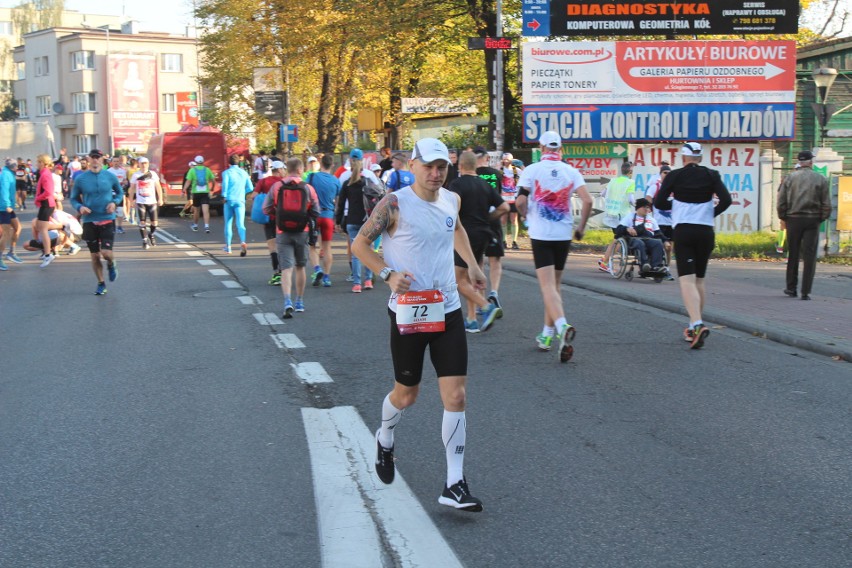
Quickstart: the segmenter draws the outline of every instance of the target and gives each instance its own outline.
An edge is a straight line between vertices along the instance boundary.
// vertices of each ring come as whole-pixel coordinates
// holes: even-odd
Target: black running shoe
[[[482,512],[482,501],[470,495],[466,479],[463,479],[450,487],[445,487],[442,494],[439,498],[439,503],[469,512]]]
[[[690,348],[693,349],[699,349],[703,347],[705,339],[709,336],[710,330],[706,328],[703,324],[697,324],[693,329],[693,336]]]
[[[393,482],[395,475],[395,470],[393,448],[388,449],[384,448],[378,440],[378,431],[376,432],[377,454],[375,465],[376,472],[381,481],[386,484],[389,484]]]
[[[315,271],[312,276],[312,286],[315,287],[319,287],[321,283],[324,273],[321,271]]]

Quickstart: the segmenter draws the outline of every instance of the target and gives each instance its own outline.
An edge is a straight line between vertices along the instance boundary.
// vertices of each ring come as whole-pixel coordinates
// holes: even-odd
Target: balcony
[[[72,129],[77,128],[78,124],[77,114],[60,114],[54,116],[54,120],[57,127],[61,129]]]

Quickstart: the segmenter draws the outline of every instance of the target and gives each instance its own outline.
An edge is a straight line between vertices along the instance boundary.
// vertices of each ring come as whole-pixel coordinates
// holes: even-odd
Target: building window
[[[26,66],[24,62],[18,62],[17,64],[16,62],[17,78],[18,80],[22,80],[26,79]]]
[[[96,112],[95,97],[95,93],[85,92],[80,92],[78,93],[73,93],[72,98],[75,113]]]
[[[12,80],[0,80],[0,94],[7,94],[12,93],[12,84],[13,84]]]
[[[27,118],[28,116],[27,101],[24,99],[16,101],[18,102],[18,112],[19,118]]]
[[[94,51],[77,51],[71,53],[71,66],[73,71],[89,69],[90,70],[95,68],[94,63]]]
[[[161,55],[161,71],[166,72],[182,72],[182,54],[173,54],[165,53]]]
[[[80,155],[87,155],[92,149],[97,148],[97,135],[74,135],[75,154]]]
[[[162,112],[169,112],[171,113],[176,112],[176,94],[172,93],[164,93],[162,96]]]
[[[0,21],[0,35],[13,36],[13,23],[10,21]]]
[[[48,58],[47,56],[42,56],[34,58],[34,76],[39,77],[48,75],[49,71]]]
[[[51,113],[51,100],[50,96],[42,96],[36,97],[37,109],[37,116],[49,116]]]

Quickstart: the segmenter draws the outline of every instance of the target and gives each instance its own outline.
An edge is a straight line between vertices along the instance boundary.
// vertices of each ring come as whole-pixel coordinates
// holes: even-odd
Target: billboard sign
[[[177,92],[176,97],[178,121],[179,125],[187,125],[198,126],[199,122],[199,117],[197,96],[197,92]]]
[[[655,34],[711,35],[774,34],[794,34],[798,32],[799,0],[713,0],[695,1],[675,0],[624,0],[616,2],[609,0],[522,0],[523,36],[629,35],[636,36]]]
[[[703,145],[703,158],[701,164],[710,168],[718,170],[725,185],[732,197],[732,205],[715,219],[715,228],[718,232],[733,233],[749,233],[759,230],[759,160],[760,152],[758,144],[747,144],[709,143]],[[634,177],[637,187],[644,192],[650,177],[658,172],[662,161],[667,161],[673,169],[683,167],[680,144],[666,144],[640,145],[630,144],[629,156],[634,165]]]
[[[543,130],[557,130],[566,141],[695,139],[699,140],[788,139],[793,138],[796,48],[793,41],[630,41],[626,42],[589,42],[525,43],[523,49],[524,141],[535,141]]]
[[[110,91],[110,116],[114,147],[144,151],[151,136],[159,131],[158,108],[157,60],[155,54],[134,54],[112,53],[108,55],[108,87]]]

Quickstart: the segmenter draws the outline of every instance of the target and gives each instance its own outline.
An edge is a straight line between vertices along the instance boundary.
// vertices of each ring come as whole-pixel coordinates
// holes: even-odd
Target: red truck
[[[211,198],[211,208],[222,214],[222,200],[219,192],[221,181],[221,174],[228,166],[228,157],[225,136],[220,132],[171,132],[152,136],[149,142],[147,156],[150,162],[150,169],[159,174],[164,192],[165,205],[183,206],[187,200],[183,187],[184,176],[189,169],[189,162],[199,155],[204,156],[204,165],[212,170],[216,178],[216,197]]]

